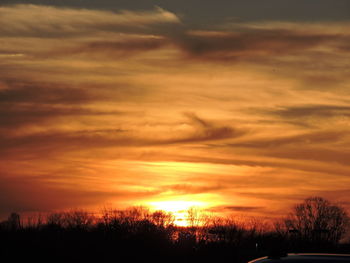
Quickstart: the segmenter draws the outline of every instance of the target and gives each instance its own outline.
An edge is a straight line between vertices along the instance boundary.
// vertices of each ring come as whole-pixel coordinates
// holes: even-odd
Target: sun
[[[175,225],[184,227],[189,226],[188,217],[188,211],[192,208],[199,209],[199,210],[206,206],[206,204],[202,202],[198,201],[175,200],[174,200],[170,200],[166,201],[159,201],[151,202],[149,203],[149,207],[153,210],[161,210],[167,212],[169,212],[173,214],[175,218]]]

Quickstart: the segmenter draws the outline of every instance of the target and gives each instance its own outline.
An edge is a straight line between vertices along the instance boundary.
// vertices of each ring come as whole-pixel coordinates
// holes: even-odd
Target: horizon
[[[195,207],[217,216],[238,215],[273,219],[280,217],[294,205],[311,196],[322,196],[350,211],[350,73],[350,32],[350,2],[345,0],[267,1],[186,1],[140,1],[17,0],[1,2],[0,11],[0,218],[6,218],[11,212],[26,213],[44,213],[77,207],[92,210],[108,205],[122,208],[141,206],[177,213],[178,218],[183,217],[182,211]]]

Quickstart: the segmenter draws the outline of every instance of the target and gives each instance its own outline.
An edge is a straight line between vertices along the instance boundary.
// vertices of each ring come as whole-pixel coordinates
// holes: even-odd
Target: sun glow
[[[167,212],[169,212],[173,214],[175,218],[175,225],[180,226],[189,226],[189,219],[188,221],[189,210],[192,208],[200,210],[204,208],[206,205],[204,202],[194,201],[176,200],[173,200],[169,201],[164,201],[150,202],[149,205],[150,206],[152,210],[161,210]]]

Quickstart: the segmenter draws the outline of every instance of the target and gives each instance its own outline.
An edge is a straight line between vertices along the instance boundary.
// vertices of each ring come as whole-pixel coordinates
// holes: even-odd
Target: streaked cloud
[[[245,206],[228,206],[224,207],[216,207],[209,209],[209,211],[216,212],[228,211],[240,212],[244,212],[256,210],[260,210],[264,207]]]
[[[2,193],[0,200],[0,216],[6,216],[7,211],[17,211],[21,213],[26,212],[46,212],[61,209],[63,210],[68,208],[81,207],[83,203],[85,207],[93,206],[97,203],[105,204],[109,199],[120,200],[130,197],[137,199],[149,198],[151,196],[159,194],[158,192],[144,191],[136,191],[134,192],[129,190],[125,191],[120,190],[118,191],[103,191],[83,189],[76,189],[74,186],[68,187],[56,182],[55,183],[45,182],[46,178],[41,178],[37,176],[15,177],[5,177],[2,175],[0,179],[1,184],[0,189]]]
[[[349,90],[349,21],[287,21],[267,20],[263,22],[239,20],[228,18],[210,26],[190,23],[186,15],[158,7],[147,9],[89,9],[85,8],[19,4],[0,6],[0,62],[0,172],[0,190],[6,193],[0,197],[1,214],[12,208],[21,211],[54,209],[82,205],[97,206],[109,202],[117,205],[144,204],[148,202],[170,200],[200,200],[217,211],[257,215],[282,214],[283,209],[309,195],[320,194],[345,202],[341,195],[349,190],[344,187],[350,183],[349,148],[350,95]],[[47,201],[41,200],[39,196],[47,196]]]
[[[293,118],[291,119],[297,118],[312,117],[323,118],[339,116],[349,117],[350,115],[350,107],[345,105],[344,106],[338,105],[305,105],[301,106],[296,106],[288,108],[282,108],[275,111],[274,114],[281,116],[283,118]]]
[[[190,32],[180,45],[184,50],[195,57],[221,60],[236,59],[254,56],[274,56],[290,54],[315,48],[324,44],[325,45],[336,42],[344,43],[348,41],[348,36],[344,36],[328,33],[317,33],[305,32],[297,30],[279,29],[249,29],[242,32],[241,27],[236,31],[223,33],[201,32]]]
[[[147,30],[147,26],[158,26],[162,24],[176,24],[180,23],[179,18],[174,14],[158,7],[153,11],[144,12],[124,11],[117,13],[109,11],[105,11],[86,9],[63,8],[48,6],[18,4],[20,5],[0,6],[0,14],[2,18],[0,25],[1,30],[0,33],[3,36],[13,37],[17,36],[26,37],[62,37],[82,35],[92,32],[119,32],[125,30]]]

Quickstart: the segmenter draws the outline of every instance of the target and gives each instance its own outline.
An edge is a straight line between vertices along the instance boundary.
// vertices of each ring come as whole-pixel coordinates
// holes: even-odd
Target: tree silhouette
[[[168,212],[160,211],[152,211],[143,207],[134,207],[123,210],[108,208],[102,210],[100,214],[81,210],[73,210],[62,212],[56,212],[44,215],[31,216],[30,220],[22,219],[19,214],[13,213],[4,221],[0,223],[0,249],[2,258],[10,257],[12,262],[34,261],[39,262],[82,262],[86,263],[95,262],[139,262],[143,261],[158,262],[232,262],[243,263],[255,258],[268,255],[272,256],[280,256],[282,252],[315,252],[316,247],[319,252],[338,253],[348,253],[350,246],[349,241],[342,243],[338,242],[344,234],[348,219],[344,209],[320,197],[312,197],[295,206],[291,214],[274,230],[268,227],[263,221],[246,219],[242,221],[233,216],[227,217],[201,216],[198,210],[190,209],[187,216],[188,226],[182,227],[174,224],[174,215]]]
[[[17,213],[14,212],[10,214],[7,220],[0,222],[0,230],[16,231],[20,229],[21,228],[21,224],[20,215]]]
[[[345,210],[341,207],[332,203],[321,197],[309,197],[302,203],[295,205],[292,212],[284,221],[286,227],[291,235],[309,243],[319,243],[337,244],[346,232],[346,229],[349,222],[349,218]]]

